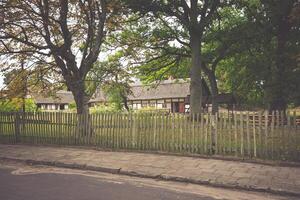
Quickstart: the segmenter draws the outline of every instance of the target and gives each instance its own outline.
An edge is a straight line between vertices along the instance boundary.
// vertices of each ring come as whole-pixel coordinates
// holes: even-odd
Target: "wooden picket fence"
[[[298,119],[295,114],[279,112],[234,112],[233,114],[221,113],[214,115],[207,113],[192,116],[190,115],[166,113],[145,113],[141,114],[131,113],[118,113],[114,114],[110,113],[84,115],[78,115],[74,113],[45,112],[29,113],[2,113],[0,115],[0,143],[43,144],[90,146],[101,148],[146,151],[150,151],[169,152],[183,154],[218,155],[221,156],[234,156],[244,158],[254,158],[277,160],[300,161],[300,127],[297,123]]]

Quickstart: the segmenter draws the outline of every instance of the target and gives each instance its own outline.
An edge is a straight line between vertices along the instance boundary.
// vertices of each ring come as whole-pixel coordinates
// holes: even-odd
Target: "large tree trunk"
[[[285,52],[289,29],[290,29],[289,24],[286,18],[287,17],[282,17],[281,21],[280,19],[277,35],[277,41],[275,67],[274,66],[273,71],[271,74],[271,82],[268,95],[269,99],[269,109],[270,111],[277,110],[286,110],[287,105],[286,94],[286,88],[287,80],[285,66],[287,62],[286,61],[286,52]]]
[[[77,114],[89,114],[89,109],[88,105],[90,98],[85,92],[85,86],[84,82],[80,76],[75,76],[73,77],[66,75],[64,77],[66,81],[66,85],[67,85],[69,89],[72,93],[74,97],[74,100],[76,104]]]
[[[87,94],[86,96],[83,80],[82,82],[74,84],[70,84],[72,85],[70,88],[71,91],[74,97],[74,98],[76,105],[78,122],[77,123],[77,131],[76,129],[77,134],[76,134],[78,137],[83,135],[86,136],[91,136],[92,132],[92,128],[91,123],[89,112],[89,107],[88,105],[90,98]]]
[[[216,100],[216,98],[218,94],[218,89],[215,75],[213,71],[208,71],[208,73],[207,73],[210,84],[211,91],[212,105],[212,109],[213,121],[211,122],[212,124],[212,136],[211,134],[212,145],[211,150],[212,154],[215,154],[216,150],[216,139],[217,135],[216,130],[216,125],[218,118],[218,103]]]
[[[216,100],[218,93],[218,89],[217,84],[216,77],[213,71],[209,71],[207,74],[210,84],[211,93],[212,103],[212,114],[214,114],[218,112],[219,105],[217,101]]]
[[[88,104],[90,99],[91,98],[87,96],[84,92],[84,89],[82,92],[82,90],[80,91],[76,91],[74,95],[74,99],[76,103],[77,109],[77,114],[89,114],[89,108]]]
[[[202,91],[201,70],[201,61],[200,63],[201,55],[201,40],[200,40],[198,35],[197,34],[192,32],[190,37],[190,41],[192,56],[192,64],[190,72],[190,77],[191,81],[190,86],[190,108],[191,114],[197,114],[202,112]]]
[[[124,106],[127,111],[130,111],[128,104],[127,97],[125,95],[121,95]]]

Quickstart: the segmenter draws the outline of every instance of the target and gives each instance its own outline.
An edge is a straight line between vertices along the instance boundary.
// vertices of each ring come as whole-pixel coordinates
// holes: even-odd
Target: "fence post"
[[[15,142],[18,143],[19,142],[20,128],[20,117],[19,113],[15,113]]]
[[[212,114],[214,113],[212,113],[211,118],[211,123],[212,127],[211,132],[211,152],[214,156],[215,153],[217,153],[217,145],[216,147],[217,141],[217,127],[218,117],[217,113]]]
[[[254,144],[253,149],[254,156],[255,158],[257,157],[257,153],[256,138],[256,124],[255,119],[256,115],[254,111],[253,114],[252,121],[253,125],[252,123],[253,129],[253,146]]]

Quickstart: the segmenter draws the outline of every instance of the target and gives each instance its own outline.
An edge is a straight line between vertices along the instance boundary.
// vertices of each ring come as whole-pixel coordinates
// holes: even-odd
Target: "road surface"
[[[3,200],[174,200],[178,199],[183,200],[205,200],[228,199],[293,199],[288,197],[274,196],[263,193],[254,193],[242,191],[226,190],[218,188],[211,188],[204,186],[180,183],[159,181],[151,179],[145,179],[116,175],[95,172],[46,167],[44,166],[29,166],[17,163],[4,163],[0,161],[0,199]]]

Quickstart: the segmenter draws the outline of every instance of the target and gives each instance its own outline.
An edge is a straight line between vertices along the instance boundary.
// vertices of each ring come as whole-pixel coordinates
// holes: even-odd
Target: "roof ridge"
[[[167,81],[169,80],[162,80],[164,81],[157,84],[158,85],[158,86],[160,85],[175,84],[183,84],[190,83],[189,81],[191,80],[178,79],[174,79],[174,82],[173,80],[169,82]],[[154,85],[157,83],[153,82],[155,83],[141,84],[134,84],[130,85],[131,87],[150,86]]]

